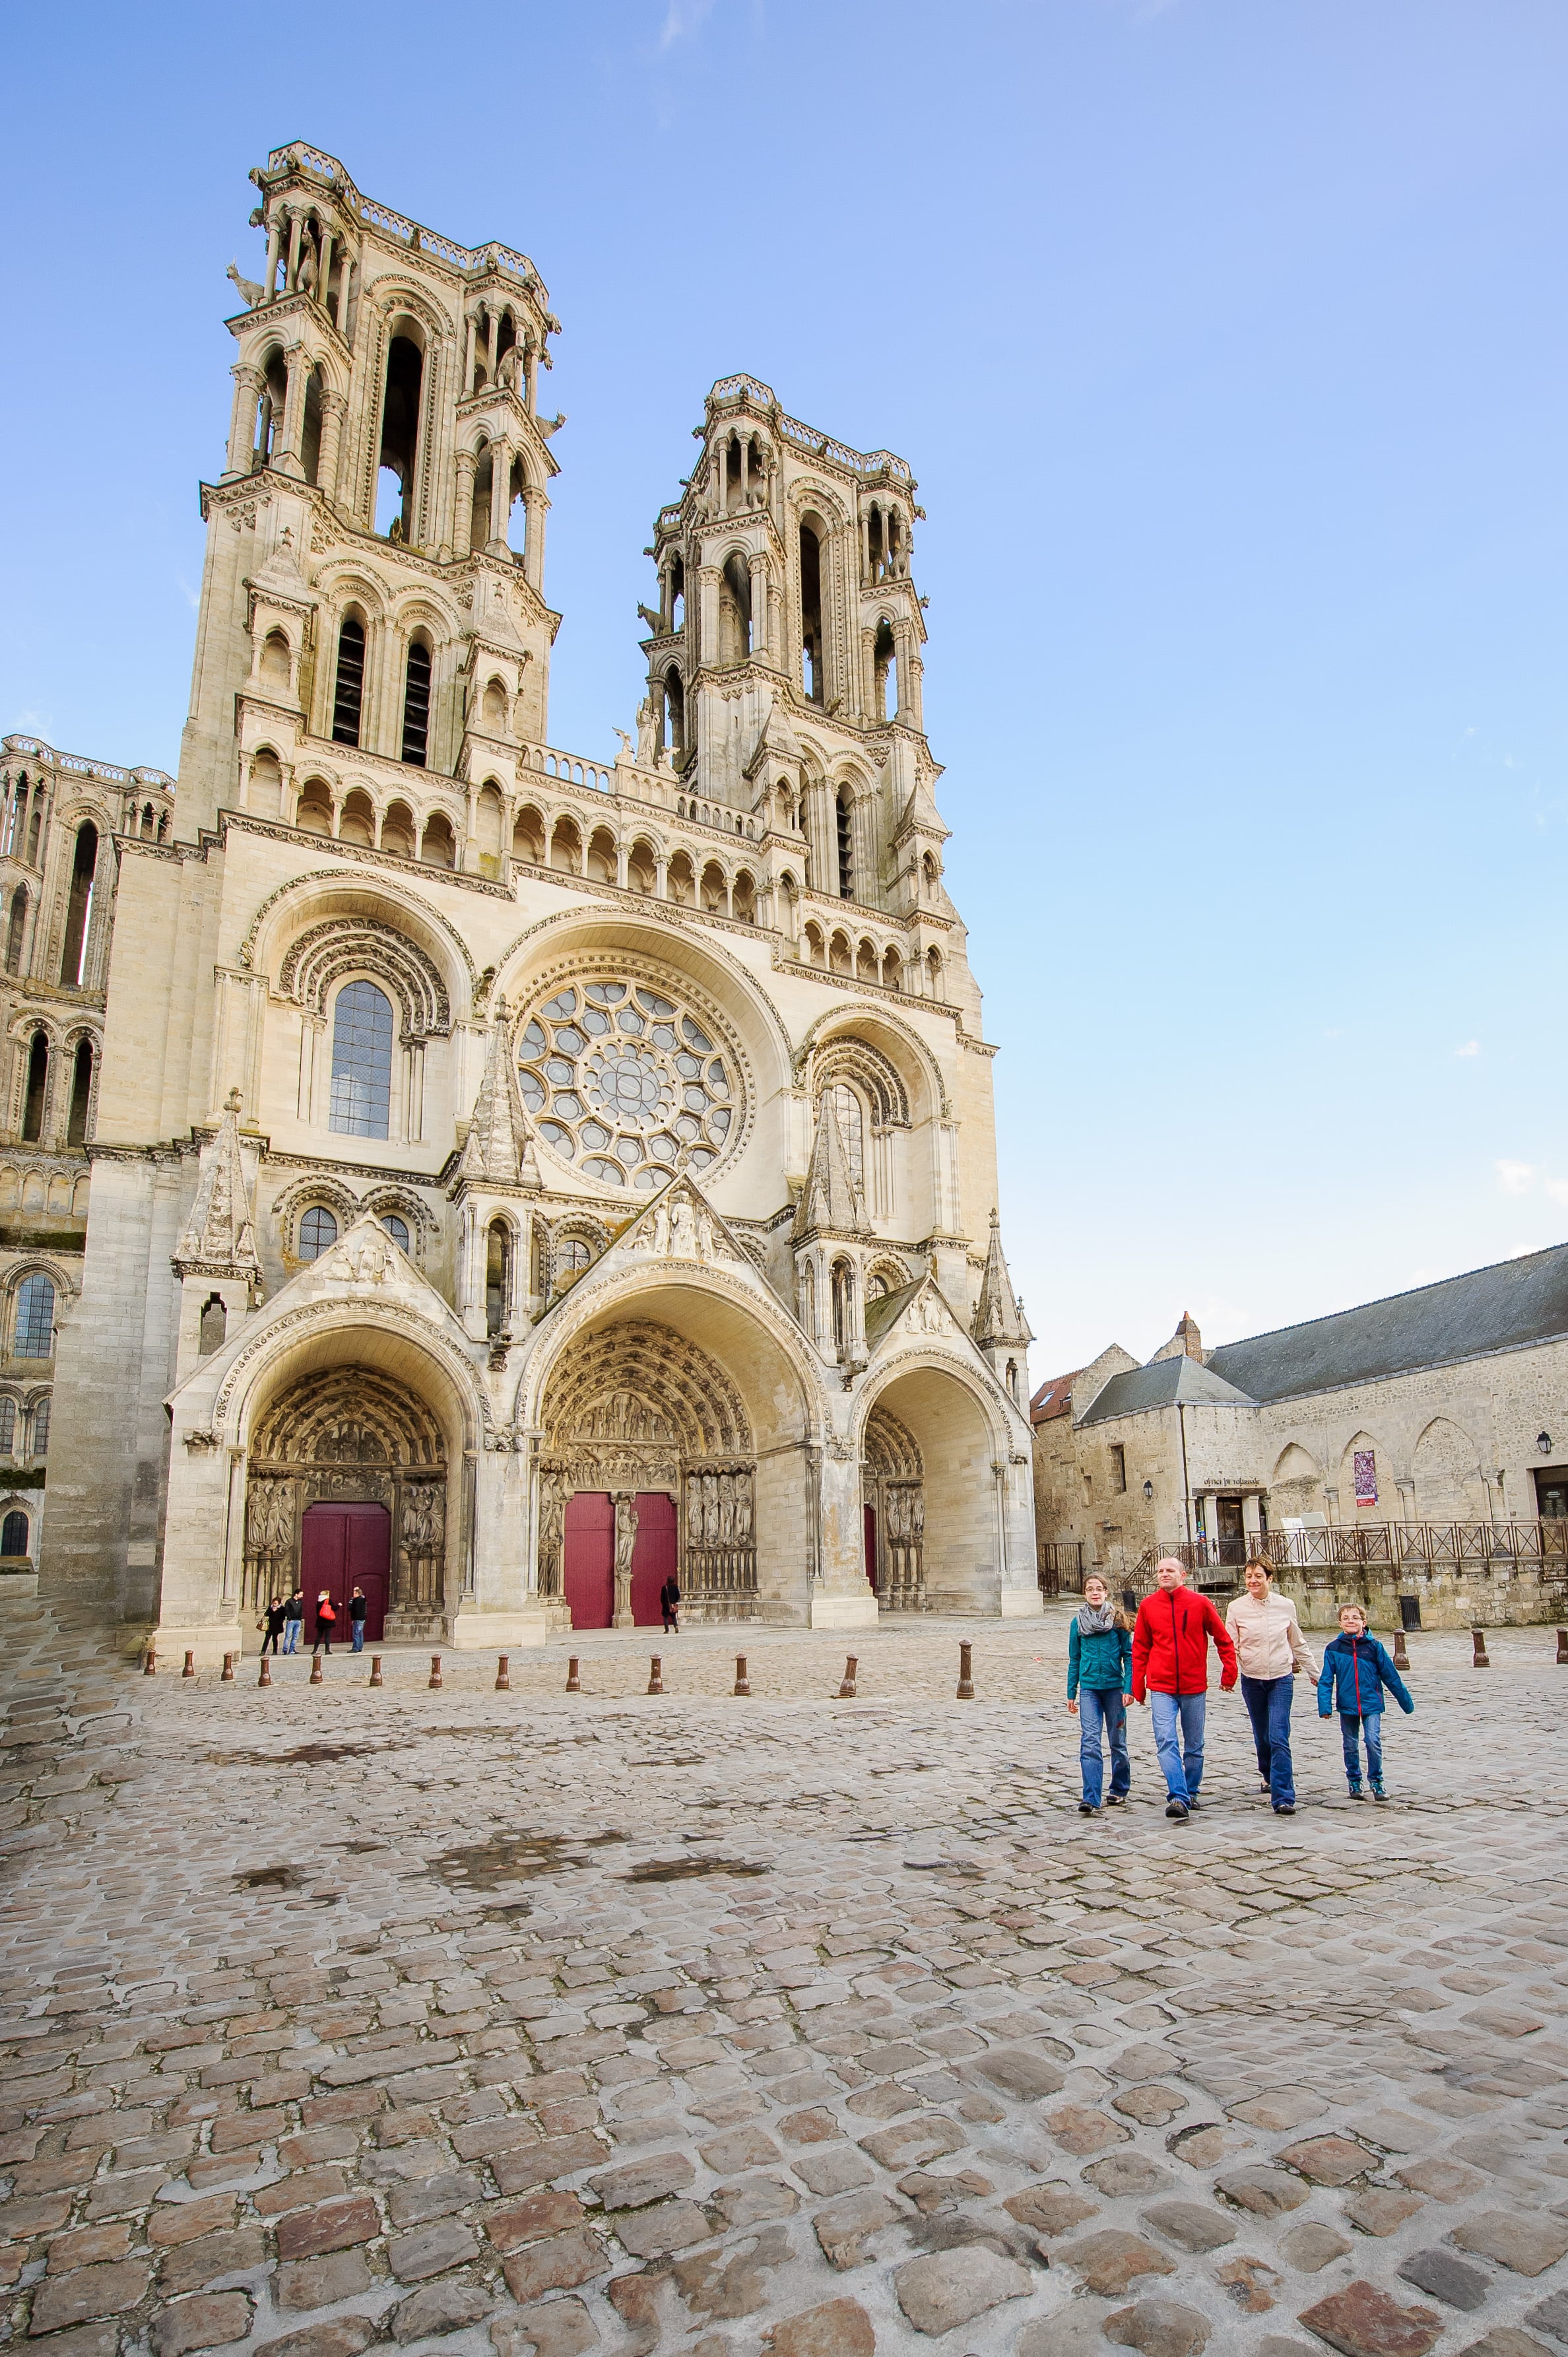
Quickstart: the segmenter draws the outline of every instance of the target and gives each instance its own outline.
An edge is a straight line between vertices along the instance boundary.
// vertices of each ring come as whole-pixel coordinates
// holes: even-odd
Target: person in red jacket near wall
[[[1238,1661],[1231,1637],[1209,1599],[1185,1587],[1185,1571],[1178,1560],[1166,1556],[1155,1565],[1156,1589],[1139,1605],[1133,1636],[1133,1686],[1135,1701],[1150,1705],[1158,1757],[1168,1785],[1167,1817],[1184,1823],[1197,1805],[1203,1769],[1208,1642],[1212,1640],[1220,1657],[1222,1688],[1230,1689],[1238,1683]]]

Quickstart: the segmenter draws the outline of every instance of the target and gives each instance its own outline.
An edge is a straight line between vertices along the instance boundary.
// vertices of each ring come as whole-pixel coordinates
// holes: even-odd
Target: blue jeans
[[[1358,1737],[1364,1734],[1369,1779],[1374,1787],[1381,1786],[1383,1773],[1380,1738],[1381,1712],[1369,1712],[1359,1717],[1353,1714],[1340,1714],[1343,1755],[1348,1784],[1354,1789],[1360,1789],[1361,1770]]]
[[[365,1624],[361,1621],[356,1621],[351,1624],[352,1632],[351,1649],[354,1653],[362,1652],[364,1642]]]
[[[1178,1695],[1150,1690],[1148,1697],[1159,1761],[1170,1798],[1186,1802],[1197,1795],[1203,1771],[1206,1694]]]
[[[284,1629],[284,1643],[283,1650],[285,1654],[293,1654],[296,1652],[301,1622],[292,1619],[285,1621]]]
[[[1112,1766],[1111,1791],[1122,1795],[1130,1789],[1131,1772],[1127,1738],[1125,1705],[1120,1689],[1097,1690],[1080,1687],[1078,1696],[1080,1724],[1080,1766],[1084,1801],[1100,1807],[1102,1795],[1102,1734],[1109,1740]]]
[[[1241,1694],[1251,1719],[1260,1776],[1268,1782],[1273,1805],[1294,1803],[1294,1770],[1290,1741],[1290,1727],[1294,1679],[1290,1674],[1266,1680],[1242,1675],[1240,1680]]]

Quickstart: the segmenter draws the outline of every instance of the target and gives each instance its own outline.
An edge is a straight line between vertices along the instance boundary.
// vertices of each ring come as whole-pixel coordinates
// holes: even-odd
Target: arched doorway
[[[243,1609],[254,1613],[272,1594],[287,1594],[297,1581],[313,1607],[316,1587],[346,1579],[339,1623],[346,1637],[346,1598],[356,1581],[371,1595],[371,1579],[381,1568],[384,1632],[414,1636],[425,1633],[444,1609],[447,1507],[446,1450],[441,1426],[428,1405],[395,1379],[364,1364],[344,1364],[308,1373],[283,1391],[259,1418],[251,1448],[247,1496]]]
[[[957,1372],[927,1363],[894,1378],[875,1396],[863,1431],[863,1497],[877,1509],[879,1601],[888,1609],[961,1613],[997,1612],[1004,1578],[1003,1530],[1004,1505],[997,1468],[998,1450],[990,1420],[976,1390]]]
[[[926,1609],[924,1574],[924,1467],[918,1444],[909,1427],[880,1399],[870,1412],[865,1429],[863,1485],[867,1573],[884,1610]]]
[[[300,1583],[306,1604],[307,1628],[313,1629],[317,1598],[324,1589],[330,1597],[337,1617],[335,1633],[342,1643],[350,1641],[350,1598],[358,1587],[366,1601],[365,1635],[369,1641],[383,1636],[390,1590],[392,1519],[388,1507],[377,1501],[317,1501],[306,1507],[301,1522]]]
[[[542,1593],[569,1610],[573,1627],[658,1625],[660,1590],[671,1571],[678,1576],[684,1606],[697,1619],[739,1617],[753,1609],[757,1590],[754,1516],[755,1450],[750,1423],[735,1384],[715,1358],[666,1325],[633,1318],[580,1338],[569,1347],[546,1386],[542,1419],[548,1435],[541,1472],[540,1576]],[[603,1616],[607,1581],[611,1609]]]

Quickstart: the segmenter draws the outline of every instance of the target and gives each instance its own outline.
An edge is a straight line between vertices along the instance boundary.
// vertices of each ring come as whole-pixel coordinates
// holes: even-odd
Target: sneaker
[[[1197,1794],[1191,1794],[1188,1800],[1187,1806],[1190,1811],[1197,1811],[1202,1804]]]
[[[1127,1798],[1125,1793],[1112,1791],[1108,1796],[1108,1805],[1114,1806],[1124,1805]]]
[[[1373,1782],[1371,1786],[1372,1796],[1379,1801],[1382,1801],[1387,1797],[1384,1786],[1380,1782]]]
[[[1096,1805],[1084,1799],[1078,1805],[1079,1814],[1090,1815],[1096,1813]]]
[[[1165,1812],[1167,1819],[1186,1822],[1189,1814],[1188,1803],[1174,1797],[1168,1801]]]
[[[1282,1815],[1295,1813],[1295,1803],[1292,1802],[1273,1803],[1273,1813]]]
[[[1348,1797],[1358,1801],[1363,1797],[1362,1787],[1359,1784],[1352,1784],[1348,1786]]]

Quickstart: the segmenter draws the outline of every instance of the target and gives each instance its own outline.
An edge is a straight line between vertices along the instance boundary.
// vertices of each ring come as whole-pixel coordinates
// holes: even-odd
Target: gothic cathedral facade
[[[228,463],[200,494],[208,534],[191,697],[177,783],[5,739],[0,874],[14,1082],[0,1208],[33,1190],[42,1219],[5,1228],[0,1420],[28,1435],[48,1393],[44,1588],[90,1598],[203,1662],[248,1646],[270,1596],[364,1588],[373,1635],[505,1649],[563,1629],[654,1622],[671,1572],[693,1617],[853,1629],[894,1611],[1037,1612],[1026,1327],[996,1223],[992,1062],[961,921],[943,885],[944,829],[921,713],[922,608],[910,575],[917,486],[901,458],[852,449],[786,414],[767,384],[737,375],[709,393],[693,476],[654,523],[646,700],[613,765],[550,744],[544,538],[559,421],[538,406],[557,323],[534,265],[502,244],[467,250],[360,195],[337,160],[296,142],[255,171],[263,279],[241,277]]]

